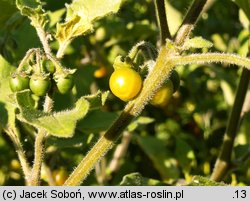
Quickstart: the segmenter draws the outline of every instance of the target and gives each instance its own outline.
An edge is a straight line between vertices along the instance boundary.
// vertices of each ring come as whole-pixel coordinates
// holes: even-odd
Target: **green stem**
[[[202,11],[205,4],[206,4],[207,0],[194,0],[185,17],[181,25],[174,38],[175,38],[175,42],[177,46],[181,46],[184,44],[185,40],[189,38],[189,36],[195,25]]]
[[[161,45],[164,45],[167,38],[171,39],[171,35],[169,29],[167,21],[167,18],[165,4],[165,0],[154,0],[154,4],[155,4],[157,18],[158,24],[160,31]]]
[[[215,165],[213,172],[211,176],[211,179],[215,181],[221,181],[226,174],[229,169],[231,165],[231,158],[233,149],[234,141],[235,140],[240,121],[240,117],[243,105],[247,91],[250,79],[250,71],[246,69],[243,69],[238,87],[235,98],[233,106],[228,122],[226,130],[223,141],[221,150],[216,162]]]
[[[233,54],[215,53],[203,53],[199,54],[193,54],[185,56],[175,56],[171,58],[173,61],[174,65],[179,65],[196,64],[215,63],[220,63],[231,64],[235,65],[242,66],[250,70],[250,59]]]
[[[155,47],[150,43],[145,41],[142,41],[138,43],[129,51],[128,56],[132,61],[134,61],[140,51],[141,51],[143,55],[146,60],[155,60],[157,57],[157,51]]]
[[[39,129],[38,133],[35,140],[35,151],[34,162],[32,170],[30,177],[29,184],[31,186],[38,186],[40,183],[40,178],[41,168],[43,160],[44,152],[44,143],[46,135],[46,133],[43,129]]]
[[[50,54],[51,56],[51,49],[49,45],[48,40],[46,33],[42,27],[38,26],[37,28],[36,26],[36,30],[40,40],[43,46],[43,48],[46,54]]]
[[[44,129],[39,129],[35,141],[35,148],[34,161],[30,177],[29,184],[31,186],[38,186],[40,183],[41,165],[42,166],[44,154],[44,145],[45,139],[48,134],[47,133]],[[44,106],[44,111],[46,112],[50,112],[52,109],[53,105],[53,101],[51,97],[51,95],[46,95]]]
[[[31,48],[33,49],[28,50],[26,54],[20,63],[17,69],[18,72],[21,72],[22,71],[24,66],[28,61],[34,54],[35,53],[40,49]]]
[[[153,69],[145,80],[143,85],[144,85],[141,92],[135,100],[129,102],[117,120],[113,124],[109,129],[99,140],[89,152],[83,159],[77,167],[72,173],[67,180],[64,185],[71,186],[80,185],[83,180],[84,180],[95,165],[112,147],[124,129],[128,126],[132,119],[140,114],[144,107],[150,100],[168,76],[173,68],[173,66],[169,58],[171,58],[172,52],[164,46],[163,46],[156,61],[155,67]]]
[[[68,46],[71,42],[71,40],[68,40],[64,42],[65,43],[60,44],[59,48],[57,52],[56,57],[59,59],[63,58],[63,57],[65,53],[65,51]]]

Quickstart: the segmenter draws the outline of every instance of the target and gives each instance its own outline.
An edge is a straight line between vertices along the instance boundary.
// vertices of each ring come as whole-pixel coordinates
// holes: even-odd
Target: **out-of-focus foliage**
[[[211,174],[220,147],[237,86],[241,69],[233,67],[228,68],[218,65],[199,65],[181,66],[176,69],[180,75],[181,81],[180,89],[173,96],[168,106],[161,108],[148,105],[143,112],[144,119],[134,121],[129,128],[129,133],[132,133],[131,141],[123,158],[119,160],[120,166],[119,170],[104,176],[105,181],[98,181],[94,171],[83,184],[86,185],[94,185],[98,184],[113,185],[146,185],[181,184],[196,183],[192,178],[197,175],[207,177]],[[62,61],[65,66],[77,69],[73,93],[65,95],[55,94],[54,107],[56,111],[72,108],[76,100],[83,96],[109,90],[108,85],[108,79],[113,70],[112,63],[118,54],[125,55],[136,42],[145,40],[157,45],[159,37],[155,15],[153,1],[149,0],[125,0],[118,14],[107,16],[94,24],[94,31],[82,37],[77,38],[68,48]],[[123,108],[125,104],[110,94],[105,105],[101,109],[92,109],[86,116],[84,120],[78,122],[76,133],[71,139],[61,139],[51,136],[46,142],[46,163],[53,171],[62,167],[69,172],[75,167],[100,136],[113,122]],[[245,55],[247,51],[247,41],[249,37],[249,33],[239,21],[239,9],[232,1],[221,0],[214,2],[208,10],[202,14],[201,18],[194,30],[194,35],[201,36],[209,41],[213,42],[213,50],[240,54]],[[29,48],[41,46],[35,31],[29,20],[18,13],[12,1],[0,0],[0,53],[4,60],[0,59],[0,69],[4,63],[16,67]],[[18,185],[23,184],[22,172],[20,168],[14,168],[13,163],[17,158],[12,144],[8,137],[2,132],[0,139],[0,155],[0,185]],[[250,143],[250,116],[248,112],[245,116],[239,131],[233,154],[234,158],[239,159],[249,151]],[[44,2],[50,21],[48,30],[56,34],[56,22],[62,22],[62,18],[65,14],[64,4],[71,1],[58,1],[48,0]],[[250,159],[243,162],[224,179],[227,184],[243,184],[250,185]],[[168,8],[170,10],[168,18],[172,34],[180,22],[190,2],[170,0]],[[33,154],[34,129],[29,125],[18,122],[21,134],[21,139],[29,161],[32,162]],[[0,120],[5,119],[6,109],[1,102],[2,90],[0,96]],[[115,148],[105,158],[106,163],[112,160]],[[96,77],[94,73],[101,68],[105,70],[103,75]],[[54,54],[59,47],[59,43],[51,43]],[[43,185],[47,184],[46,178],[43,178]],[[204,48],[198,51],[208,51]]]

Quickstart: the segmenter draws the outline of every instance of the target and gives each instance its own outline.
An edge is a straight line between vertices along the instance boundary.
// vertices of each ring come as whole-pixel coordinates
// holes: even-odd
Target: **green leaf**
[[[60,46],[64,46],[68,44],[73,39],[86,33],[87,32],[92,30],[94,21],[95,21],[109,14],[117,12],[121,6],[122,0],[90,0],[92,1],[86,0],[74,0],[71,5],[67,5],[67,12],[66,19],[64,23],[58,23],[57,28],[56,37],[59,42]]]
[[[107,14],[116,13],[119,9],[121,5],[122,1],[123,0],[90,0],[92,1],[86,0],[74,0],[72,4],[67,7],[75,14],[79,16],[83,19],[85,19],[89,22],[92,22],[103,17],[109,15]],[[72,16],[68,15],[67,18],[69,18]]]
[[[228,185],[222,182],[217,182],[213,181],[208,178],[200,176],[194,176],[194,177],[191,183],[187,185],[192,186],[226,186]]]
[[[18,9],[20,10],[22,15],[29,17],[30,21],[31,19],[31,24],[35,27],[40,27],[40,26],[44,27],[47,22],[47,15],[42,8],[42,4],[40,0],[16,0],[16,4]]]
[[[15,68],[12,66],[0,55],[0,128],[4,128],[8,125],[12,127],[13,126],[15,125],[15,115],[14,110],[15,112],[15,105],[14,107],[11,103],[11,97],[8,95],[12,94],[12,93],[9,86],[9,78],[11,74],[11,72],[13,72]]]
[[[246,16],[245,12],[241,9],[240,8],[239,15],[239,19],[241,23],[246,30],[248,30],[249,26],[249,21],[250,21],[248,17]]]
[[[132,173],[125,175],[120,183],[121,186],[159,186],[168,185],[158,180],[153,179],[144,177],[139,173]]]
[[[154,122],[154,119],[153,119],[149,117],[147,117],[139,116],[139,117],[130,124],[129,123],[128,129],[131,133],[133,131],[140,125],[144,125]]]
[[[250,20],[250,0],[231,0],[234,2],[244,11],[249,20]]]
[[[16,93],[16,101],[20,110],[20,114],[18,115],[18,119],[31,125],[38,128],[42,128],[46,130],[50,134],[54,136],[61,137],[66,137],[64,138],[72,137],[74,133],[77,121],[83,118],[87,113],[89,109],[89,102],[84,99],[85,98],[80,98],[76,103],[74,109],[58,112],[46,113],[42,111],[34,109],[34,101],[32,100],[30,91],[26,90],[18,93]]]
[[[177,162],[173,157],[174,155],[169,151],[167,149],[163,141],[155,138],[153,137],[138,137],[138,142],[140,146],[153,162],[155,168],[157,169],[161,176],[163,180],[170,180],[177,179],[179,176],[179,171],[177,166]]]
[[[189,39],[184,43],[183,47],[186,51],[187,50],[191,48],[201,49],[202,48],[211,48],[213,45],[213,43],[201,37],[195,37],[190,39]]]
[[[0,3],[0,11],[1,15],[0,20],[0,27],[4,27],[3,26],[6,22],[17,10],[15,4],[15,0],[1,0]]]
[[[190,171],[191,167],[195,161],[195,156],[193,151],[190,145],[183,140],[179,138],[176,138],[176,149],[175,154],[178,161],[181,167],[186,171]]]
[[[117,117],[117,114],[109,112],[105,112],[98,110],[92,110],[94,111],[90,111],[84,119],[80,120],[78,124],[77,125],[77,129],[79,129],[81,131],[91,133],[95,133],[107,130]]]

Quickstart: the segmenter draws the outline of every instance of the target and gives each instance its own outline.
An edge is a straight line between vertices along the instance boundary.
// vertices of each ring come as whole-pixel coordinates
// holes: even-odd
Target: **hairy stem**
[[[176,45],[181,46],[184,44],[185,40],[189,38],[189,36],[195,25],[199,17],[202,12],[203,8],[207,1],[208,0],[194,0],[185,17],[180,27],[175,36],[175,41]]]
[[[34,162],[32,170],[30,177],[29,184],[31,186],[38,186],[40,183],[40,179],[41,169],[44,153],[44,143],[46,135],[46,133],[43,129],[39,129],[38,133],[35,140],[35,152]]]
[[[48,40],[46,33],[42,27],[36,27],[36,30],[40,40],[43,46],[43,48],[46,54],[50,54],[51,56],[51,49],[49,45]]]
[[[233,54],[215,53],[203,53],[201,54],[193,54],[185,56],[176,56],[172,58],[174,64],[177,65],[197,64],[214,63],[220,63],[231,64],[235,65],[242,66],[250,70],[250,59]]]
[[[40,49],[33,48],[29,50],[26,52],[26,54],[20,63],[17,69],[18,72],[21,72],[24,66],[27,62],[33,55],[33,54],[39,50]]]
[[[158,24],[160,31],[161,46],[165,44],[166,37],[167,38],[171,39],[171,35],[169,29],[167,21],[167,18],[165,6],[165,0],[154,0],[156,11],[157,18]]]
[[[44,144],[47,133],[44,129],[39,129],[35,140],[35,148],[34,161],[31,174],[30,176],[29,185],[32,186],[38,186],[40,183],[41,167],[43,162],[44,152]],[[46,112],[50,112],[52,109],[53,105],[53,101],[50,95],[46,95],[44,106],[44,111]]]
[[[231,165],[231,158],[233,149],[234,141],[236,137],[237,131],[239,126],[240,118],[241,113],[246,94],[248,88],[250,77],[250,71],[246,69],[243,69],[241,76],[233,106],[228,122],[223,141],[221,150],[219,155],[216,161],[215,166],[213,172],[211,176],[211,179],[215,181],[221,181],[226,174],[229,169]]]
[[[168,56],[171,56],[172,52],[164,46],[163,46],[159,53],[154,69],[150,73],[144,82],[144,86],[141,92],[135,100],[129,102],[122,113],[109,129],[99,140],[89,152],[83,159],[77,167],[72,173],[67,180],[64,185],[69,186],[73,186],[80,185],[90,172],[98,161],[110,150],[122,132],[129,124],[134,118],[140,114],[144,107],[150,100],[165,80],[169,75],[173,67],[173,66]]]

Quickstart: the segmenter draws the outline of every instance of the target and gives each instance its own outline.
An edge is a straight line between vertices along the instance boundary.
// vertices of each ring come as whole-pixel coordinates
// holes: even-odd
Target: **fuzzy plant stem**
[[[30,177],[29,184],[31,186],[38,186],[40,183],[41,167],[43,162],[44,152],[44,144],[47,133],[44,129],[39,129],[35,140],[35,146],[34,161]],[[52,110],[53,102],[51,95],[46,95],[44,106],[44,110],[45,112],[49,112]]]
[[[219,155],[216,161],[215,166],[213,172],[211,176],[211,180],[217,181],[221,181],[227,173],[231,165],[231,159],[234,143],[239,125],[240,121],[240,117],[243,105],[247,91],[249,83],[250,77],[250,71],[246,69],[243,69],[240,80],[237,90],[236,95],[231,113],[228,122],[223,141],[221,150]]]
[[[158,26],[160,30],[160,33],[161,45],[165,44],[165,40],[168,38],[169,40],[171,37],[171,36],[168,25],[167,20],[166,10],[165,5],[165,0],[154,0],[154,2],[156,10],[156,15],[158,23]]]
[[[48,37],[46,36],[48,36],[42,27],[38,26],[37,28],[36,26],[36,30],[39,38],[42,44],[44,50],[46,54],[52,55],[51,54],[51,49],[48,42]]]
[[[194,54],[183,56],[174,56],[172,59],[175,65],[180,65],[195,64],[199,64],[216,63],[231,64],[241,66],[242,66],[250,70],[250,59],[233,54],[219,53],[202,53],[200,54]]]
[[[185,40],[189,38],[189,36],[195,25],[199,17],[202,12],[203,8],[207,1],[208,0],[194,0],[185,17],[181,25],[174,38],[175,38],[175,41],[176,45],[181,46],[184,44]]]

